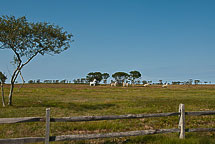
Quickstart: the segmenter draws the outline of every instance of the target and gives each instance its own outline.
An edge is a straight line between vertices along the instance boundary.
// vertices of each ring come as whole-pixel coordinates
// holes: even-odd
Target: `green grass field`
[[[16,85],[13,100],[13,106],[4,108],[0,105],[0,118],[19,117],[44,117],[46,108],[51,108],[51,117],[67,117],[78,116],[101,115],[114,115],[131,114],[150,113],[173,112],[177,112],[179,104],[181,103],[185,104],[185,111],[200,111],[215,110],[215,85],[181,86],[170,86],[167,88],[161,88],[161,86],[157,86],[143,87],[139,86],[126,88],[105,86],[90,87],[86,85],[62,84],[26,84],[19,92],[18,89],[19,85]],[[107,121],[85,122],[61,123],[51,123],[51,136],[74,134],[85,134],[115,132],[153,129],[178,128],[178,116],[174,117],[156,118],[150,118],[127,120],[115,120]],[[178,140],[178,133],[163,134],[155,135],[132,137],[78,141],[52,142],[55,143],[97,143],[116,144],[121,143],[126,144],[135,143],[164,144],[187,143],[200,144],[215,143],[215,133],[203,132],[205,133],[186,133],[186,140]],[[45,123],[41,122],[37,122],[33,123],[0,124],[0,138],[34,137],[43,137],[45,132]],[[215,116],[186,116],[186,128],[207,128],[211,127],[215,128]],[[8,95],[9,89],[7,85],[5,91],[5,95]]]

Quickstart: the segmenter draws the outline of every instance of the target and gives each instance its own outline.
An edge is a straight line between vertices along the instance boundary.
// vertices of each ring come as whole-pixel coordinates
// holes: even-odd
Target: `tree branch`
[[[16,79],[17,77],[17,71],[21,70],[20,69],[21,63],[19,63],[17,67],[13,73],[11,80],[11,84],[12,82],[13,84]]]
[[[30,57],[25,63],[23,63],[22,66],[20,62],[16,70],[16,72],[15,72],[16,74],[15,74],[14,80],[16,80],[17,76],[20,74],[21,77],[23,76],[20,74],[21,73],[21,70],[26,64],[28,64],[38,53],[45,49],[41,49],[41,50],[36,52],[35,54]],[[20,61],[21,62],[21,61]],[[18,71],[18,72],[17,71]],[[17,73],[16,72],[17,72]]]
[[[20,56],[12,46],[11,48],[14,52],[17,57],[20,64],[21,64],[22,60],[21,60]]]
[[[20,72],[20,67],[16,72],[15,74],[14,81],[14,83],[17,78]]]
[[[13,47],[12,49],[16,55],[18,59],[18,61],[19,61],[16,69],[13,73],[11,80],[11,83],[14,83],[15,79],[16,81],[17,75],[17,71],[21,70],[20,69],[21,63],[22,62],[20,56],[19,55]],[[19,72],[18,71],[18,73],[19,73]]]
[[[36,52],[34,55],[29,58],[26,62],[22,64],[21,68],[30,62],[39,52]],[[20,68],[20,70],[21,70],[21,69]]]
[[[27,64],[40,52],[44,50],[45,49],[42,49],[38,51],[28,59],[25,63],[21,64],[22,63],[21,59],[19,55],[15,50],[13,47],[12,49],[16,55],[18,59],[19,62],[17,67],[12,76],[11,81],[12,82],[14,83],[16,79],[21,72],[21,69]],[[23,76],[21,75],[20,75],[21,77]]]
[[[0,47],[0,49],[4,49],[5,44],[2,44]]]
[[[20,91],[23,86],[25,82],[23,77],[21,73],[21,71],[19,71],[19,73],[23,83],[22,84],[18,90],[18,93]]]
[[[42,49],[38,51],[33,55],[24,63],[22,64],[21,68],[30,62],[38,53],[42,52],[42,51],[46,48]],[[21,69],[20,68],[20,70],[21,70]]]

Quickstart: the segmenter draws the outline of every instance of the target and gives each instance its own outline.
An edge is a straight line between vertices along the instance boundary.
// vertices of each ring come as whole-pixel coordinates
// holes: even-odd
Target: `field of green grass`
[[[200,111],[215,110],[215,85],[181,86],[170,86],[167,88],[161,88],[161,86],[156,86],[144,87],[140,86],[124,88],[125,87],[113,87],[101,85],[102,86],[91,87],[87,85],[69,84],[27,84],[19,91],[19,85],[16,85],[13,100],[13,106],[4,108],[0,104],[0,118],[25,117],[45,117],[45,108],[51,108],[51,117],[69,117],[76,116],[109,115],[138,114],[147,113],[178,112],[178,107],[180,103],[185,104],[185,111]],[[90,134],[97,133],[118,132],[140,130],[155,129],[178,128],[178,116],[172,117],[135,119],[125,120],[98,121],[94,122],[51,123],[51,136],[74,134]],[[205,132],[203,133],[186,133],[186,140],[178,140],[178,133],[161,134],[155,135],[133,137],[98,139],[93,140],[77,141],[53,142],[53,144],[58,143],[62,144],[73,143],[78,143],[83,144],[87,143],[124,144],[140,143],[159,144],[176,144],[202,144],[215,143],[215,133],[211,132]],[[44,137],[45,133],[45,123],[41,122],[37,122],[33,123],[0,124],[0,138],[34,137]],[[215,128],[215,116],[186,116],[186,128]],[[5,90],[5,96],[7,96],[10,88],[6,85]]]

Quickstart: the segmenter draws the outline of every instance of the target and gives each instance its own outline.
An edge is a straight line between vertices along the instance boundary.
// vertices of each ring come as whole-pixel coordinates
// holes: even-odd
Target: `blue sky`
[[[199,79],[203,81],[210,81],[215,82],[215,48],[215,0],[110,0],[44,0],[18,0],[0,0],[0,15],[13,15],[17,17],[26,16],[29,21],[34,21],[49,22],[61,26],[67,31],[73,34],[75,40],[70,49],[58,55],[52,56],[38,56],[23,69],[23,75],[26,81],[33,79],[66,79],[71,80],[78,78],[85,77],[87,73],[95,71],[106,72],[110,74],[119,71],[128,72],[132,70],[139,70],[142,74],[142,79],[156,82],[161,79],[169,82],[178,80]],[[8,50],[0,50],[0,71],[5,72],[8,78],[15,68],[10,63],[13,56],[12,52]]]

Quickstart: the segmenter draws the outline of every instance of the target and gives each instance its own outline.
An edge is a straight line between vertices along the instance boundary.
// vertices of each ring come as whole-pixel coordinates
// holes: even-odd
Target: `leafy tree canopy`
[[[103,79],[107,80],[110,76],[108,73],[103,73],[102,76]]]
[[[138,71],[130,71],[130,76],[134,82],[135,79],[137,79],[141,77],[141,73]]]
[[[112,75],[112,76],[118,83],[122,83],[123,82],[127,79],[128,79],[129,76],[130,75],[124,72],[117,72]]]
[[[93,81],[95,79],[99,82],[103,79],[102,74],[101,72],[91,72],[89,73],[88,73],[87,77],[86,77],[88,81]]]
[[[200,82],[200,80],[194,80],[195,85],[196,84],[199,84]]]
[[[28,22],[26,18],[27,17],[21,17],[16,19],[14,16],[8,17],[10,16],[4,16],[0,17],[0,38],[1,48],[4,49],[11,49],[15,54],[15,60],[16,60],[20,62],[21,60],[20,58],[24,56],[28,58],[30,58],[38,54],[44,55],[45,54],[58,54],[65,50],[69,48],[70,44],[72,35],[67,33],[67,32],[62,31],[64,30],[58,26],[53,25],[48,23],[36,22],[38,23]]]

